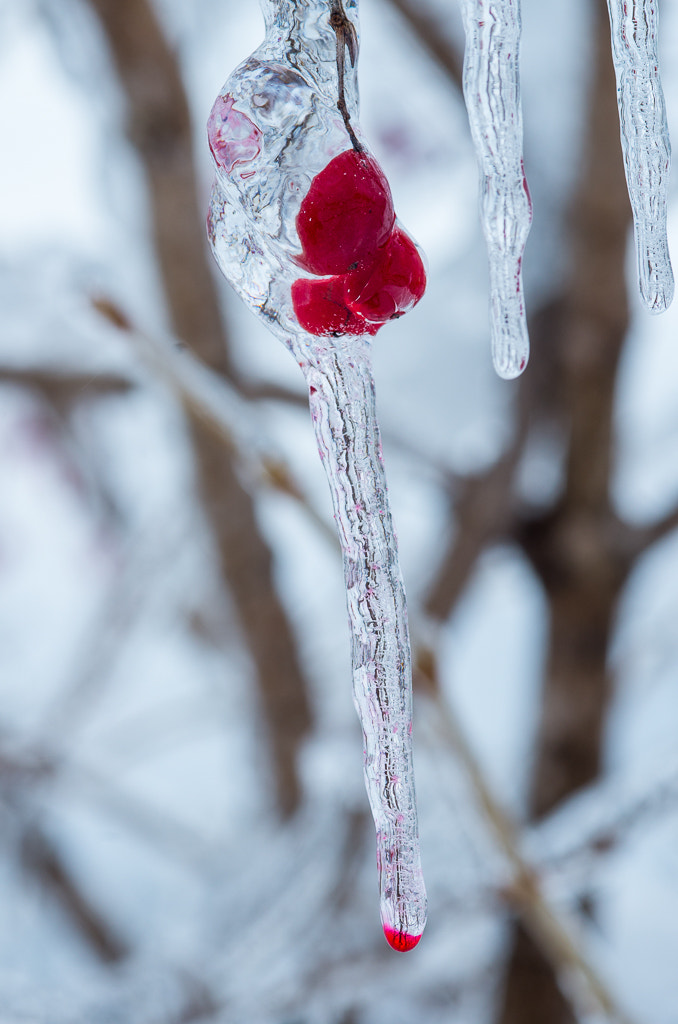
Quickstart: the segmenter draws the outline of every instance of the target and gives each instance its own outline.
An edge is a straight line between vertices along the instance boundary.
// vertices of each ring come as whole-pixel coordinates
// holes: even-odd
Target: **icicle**
[[[380,881],[382,923],[390,943],[403,951],[415,945],[425,925],[426,899],[420,866],[411,744],[412,710],[410,653],[405,598],[386,489],[371,370],[369,342],[352,339],[343,345],[315,346],[304,368],[309,386],[312,415],[320,451],[328,476],[343,555],[352,646],[354,700],[363,726],[366,785],[377,832],[377,859]]]
[[[381,915],[385,936],[395,949],[406,951],[418,943],[426,921],[426,897],[421,870],[412,758],[412,706],[410,657],[405,600],[382,463],[370,359],[370,338],[390,319],[401,315],[419,300],[425,288],[425,269],[415,244],[396,222],[389,185],[364,143],[357,120],[357,0],[261,0],[267,29],[265,42],[230,77],[216,101],[207,127],[216,173],[207,230],[220,268],[242,297],[292,352],[306,377],[317,440],[330,485],[343,557],[352,645],[354,699],[363,726],[366,787],[376,825]]]
[[[481,217],[489,255],[492,354],[495,368],[500,376],[509,379],[518,376],[527,364],[529,350],[521,272],[522,256],[531,224],[532,210],[522,159],[522,119],[519,78],[519,51],[521,27],[519,0],[461,0],[466,38],[463,85],[472,135],[479,163]]]
[[[607,0],[611,24],[613,60],[616,74],[622,145],[627,183],[633,212],[640,292],[647,307],[653,313],[660,313],[670,305],[675,290],[666,234],[667,192],[671,153],[664,99],[659,75],[657,49],[658,15],[657,0]]]

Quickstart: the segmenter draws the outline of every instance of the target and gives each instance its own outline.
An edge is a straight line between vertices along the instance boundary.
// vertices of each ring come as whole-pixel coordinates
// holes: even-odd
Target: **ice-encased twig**
[[[298,353],[309,388],[311,411],[319,449],[331,489],[336,523],[342,548],[351,639],[354,699],[363,728],[365,782],[376,829],[382,925],[392,945],[404,949],[410,948],[423,931],[426,918],[426,894],[421,870],[411,742],[412,720],[411,664],[405,597],[387,493],[375,404],[369,341],[353,338],[316,344]]]
[[[352,642],[354,693],[364,732],[366,785],[376,827],[381,913],[387,941],[402,952],[415,946],[425,925],[426,899],[420,864],[411,743],[412,710],[411,671],[404,592],[388,503],[374,403],[368,337],[386,321],[368,320],[348,307],[353,272],[367,269],[373,245],[398,257],[400,269],[384,266],[384,287],[394,274],[399,313],[421,298],[424,270],[417,278],[415,245],[410,242],[407,271],[402,266],[406,235],[400,225],[388,222],[392,201],[383,175],[370,156],[358,124],[357,61],[357,0],[261,0],[267,26],[265,42],[231,74],[216,100],[207,129],[216,172],[208,220],[209,238],[222,271],[247,304],[289,348],[306,375],[317,437],[331,488],[343,554]],[[346,266],[335,269],[325,263],[333,244],[341,251],[341,230],[325,223],[325,240],[300,237],[298,217],[315,184],[314,204],[327,186],[331,209],[336,182],[354,180],[357,198],[367,195],[385,217],[365,234],[359,227],[366,206],[356,205],[354,251]],[[320,187],[318,183],[337,159],[361,168]],[[309,266],[305,245],[323,241]],[[314,218],[306,213],[306,230]]]
[[[480,171],[480,196],[481,218],[489,255],[491,336],[494,366],[500,376],[509,379],[518,376],[528,363],[529,347],[522,282],[522,257],[532,219],[531,201],[524,173],[522,150],[523,135],[519,75],[519,52],[521,25],[519,0],[461,0],[466,39],[463,79],[464,95]]]
[[[659,75],[657,50],[658,28],[657,0],[608,0],[624,162],[628,188],[633,214],[640,293],[650,312],[660,313],[670,305],[674,291],[674,280],[669,256],[666,225],[667,211],[667,192],[671,153],[663,92]]]

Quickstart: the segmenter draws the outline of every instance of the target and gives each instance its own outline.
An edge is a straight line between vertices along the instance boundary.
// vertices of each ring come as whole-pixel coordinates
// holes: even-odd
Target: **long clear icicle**
[[[494,366],[499,375],[508,379],[518,376],[526,366],[529,354],[529,344],[522,284],[522,257],[532,219],[532,206],[523,167],[523,134],[519,76],[519,52],[521,25],[519,0],[461,0],[466,40],[463,79],[464,94],[473,139],[479,163],[481,219],[489,255],[491,341]]]
[[[349,343],[325,348],[316,345],[304,367],[309,388],[311,411],[320,452],[330,485],[343,559],[351,636],[354,700],[363,728],[365,782],[377,833],[377,855],[382,926],[391,944],[402,950],[411,948],[422,934],[426,918],[426,899],[420,860],[411,742],[412,728],[411,668],[406,605],[383,468],[368,342],[351,339]]]
[[[667,240],[667,193],[671,154],[664,98],[659,75],[657,47],[658,31],[658,0],[608,0],[624,162],[628,188],[633,214],[640,292],[646,306],[653,313],[660,313],[670,305],[675,291]]]
[[[234,71],[222,89],[209,118],[208,133],[216,174],[207,225],[212,247],[222,271],[247,304],[287,346],[306,376],[318,445],[329,482],[342,550],[351,636],[354,696],[363,729],[365,781],[376,828],[381,917],[387,941],[397,950],[412,949],[424,930],[427,899],[421,871],[412,756],[411,670],[405,599],[383,470],[370,358],[370,338],[387,320],[406,311],[422,295],[426,274],[415,246],[395,219],[388,183],[367,149],[357,119],[357,0],[261,0],[267,29],[264,43]]]

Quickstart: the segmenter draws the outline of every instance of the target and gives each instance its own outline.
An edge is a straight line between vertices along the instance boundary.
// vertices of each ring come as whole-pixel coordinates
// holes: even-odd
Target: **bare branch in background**
[[[425,6],[415,0],[388,0],[391,6],[398,11],[413,34],[439,67],[446,73],[450,80],[461,92],[463,72],[463,54],[459,52],[444,31],[438,18],[426,13]]]
[[[193,142],[190,113],[179,65],[162,32],[155,13],[148,0],[89,0],[105,31],[128,102],[128,131],[143,163],[149,182],[148,194],[156,249],[172,323],[176,334],[192,346],[211,367],[228,376],[233,373],[205,238],[204,215],[198,204],[198,181],[192,151]]]
[[[170,50],[149,0],[89,0],[105,31],[128,102],[129,133],[147,173],[156,248],[175,335],[185,341],[209,368],[227,377],[233,375],[212,272],[208,260],[203,214],[198,207],[198,187],[192,152],[192,137],[188,105],[176,56]],[[295,812],[301,797],[296,761],[300,744],[311,728],[312,714],[293,634],[273,582],[271,553],[257,526],[253,501],[238,477],[232,454],[204,421],[190,411],[191,434],[197,457],[198,486],[214,536],[223,578],[233,597],[256,673],[272,747],[278,806],[284,816]]]
[[[63,415],[70,413],[77,402],[112,395],[120,395],[128,393],[135,385],[126,378],[110,374],[88,374],[41,368],[27,369],[0,366],[0,383],[6,383],[33,390],[52,405],[57,412]]]
[[[93,300],[94,308],[126,333],[146,362],[169,384],[189,415],[199,419],[222,441],[244,466],[253,467],[258,478],[262,483],[294,499],[338,551],[336,533],[311,504],[289,465],[272,447],[265,436],[250,404],[245,401],[242,389],[236,390],[229,382],[212,371],[186,349],[149,336],[135,328],[122,311],[107,299],[99,298]],[[280,396],[273,387],[270,397],[288,400],[286,391],[282,388]],[[308,400],[304,396],[303,403],[308,408]]]
[[[628,328],[628,306],[625,281],[625,254],[631,220],[620,149],[616,105],[616,87],[610,53],[608,16],[604,0],[596,0],[588,118],[580,179],[571,204],[570,270],[559,349],[553,354],[561,384],[558,408],[563,410],[567,447],[565,489],[556,507],[520,528],[519,538],[544,587],[550,610],[550,636],[529,812],[539,818],[597,775],[601,765],[602,735],[612,689],[607,660],[618,599],[631,567],[626,531],[621,531],[610,502],[612,463],[614,395],[619,358]],[[573,1015],[558,999],[551,976],[543,968],[543,950],[526,931],[518,930],[508,970],[500,1024],[530,1024],[547,1018],[551,1024],[570,1024]]]
[[[642,554],[654,544],[662,540],[678,529],[678,508],[673,508],[666,516],[650,526],[645,528],[639,528],[634,532],[636,541],[636,548],[635,552],[638,557]]]
[[[522,854],[518,831],[502,809],[466,739],[460,724],[440,692],[435,651],[423,649],[418,657],[420,676],[417,689],[430,700],[435,730],[460,760],[471,788],[475,803],[492,833],[497,846],[506,859],[512,875],[511,883],[505,895],[520,917],[529,940],[529,948],[539,952],[532,968],[542,972],[544,985],[538,996],[540,1002],[536,1003],[533,996],[523,992],[522,1012],[536,1020],[535,1009],[556,1008],[569,1018],[574,1019],[567,1000],[584,1013],[594,1010],[617,1024],[630,1024],[630,1020],[617,1004],[615,997],[579,948],[570,931],[546,901],[536,872]],[[553,985],[554,973],[567,993],[567,999]],[[544,972],[541,962],[545,957],[552,970]],[[546,1016],[540,1020],[550,1022],[555,1018]]]
[[[675,514],[642,535],[617,519],[610,501],[613,448],[613,414],[617,367],[628,329],[628,306],[625,283],[625,254],[631,220],[619,142],[615,83],[609,49],[609,25],[605,3],[597,0],[590,100],[580,180],[570,208],[570,276],[562,291],[531,325],[535,354],[526,378],[519,386],[519,425],[516,447],[486,473],[468,484],[455,509],[456,529],[439,573],[426,600],[426,610],[440,622],[450,614],[484,548],[498,540],[516,540],[527,554],[544,588],[550,611],[551,631],[530,808],[537,818],[596,776],[600,765],[602,732],[612,687],[606,663],[616,607],[639,546],[675,527]],[[501,1024],[571,1024],[573,1017],[544,958],[547,937],[527,926],[518,932],[508,974]],[[555,506],[535,515],[515,504],[516,471],[525,441],[547,424],[556,424],[566,449],[565,486]],[[431,33],[421,37],[435,57]],[[432,33],[433,40],[444,36],[440,29]]]
[[[37,825],[26,829],[23,844],[23,865],[57,901],[93,953],[105,964],[116,964],[130,955],[129,947],[103,913],[85,893],[71,868],[51,840]]]
[[[564,491],[555,508],[523,525],[519,537],[545,588],[551,611],[551,641],[532,806],[535,817],[544,814],[563,798],[595,777],[599,768],[601,731],[610,691],[606,662],[615,608],[631,565],[628,551],[627,528],[621,527],[611,507],[611,490],[614,393],[619,359],[628,328],[628,308],[624,270],[626,246],[631,221],[618,136],[615,83],[609,48],[609,29],[605,4],[598,0],[587,133],[581,179],[572,201],[571,230],[571,273],[561,351],[556,359],[561,367],[561,405],[567,418],[568,451]]]
[[[510,535],[513,525],[515,500],[513,490],[516,465],[521,453],[523,439],[521,434],[502,458],[484,474],[464,480],[459,486],[454,507],[454,521],[452,539],[441,560],[436,577],[431,586],[424,605],[425,611],[437,621],[443,621],[448,618],[470,579],[479,557],[488,546]]]

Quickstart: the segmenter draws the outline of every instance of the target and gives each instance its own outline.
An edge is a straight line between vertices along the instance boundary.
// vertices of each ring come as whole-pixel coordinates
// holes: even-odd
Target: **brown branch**
[[[474,477],[454,477],[451,537],[423,603],[426,612],[439,622],[449,617],[470,580],[478,559],[486,548],[502,541],[513,542],[519,537],[525,513],[520,507],[516,489],[516,474],[531,436],[544,428],[545,424],[554,422],[562,427],[564,415],[559,387],[561,374],[557,356],[564,328],[565,297],[560,294],[529,315],[529,332],[532,344],[532,355],[529,370],[513,385],[516,402],[516,422],[514,439],[505,454],[486,471]]]
[[[126,394],[136,385],[128,379],[114,374],[92,374],[73,372],[69,373],[55,368],[16,368],[4,366],[0,368],[0,382],[30,389],[36,392],[53,406],[56,411],[62,414],[68,414],[76,403],[81,401],[105,396]]]
[[[105,31],[128,102],[129,133],[147,173],[155,244],[175,336],[183,339],[209,368],[228,377],[233,375],[206,243],[203,212],[199,209],[197,179],[192,154],[192,134],[188,105],[178,64],[163,35],[150,0],[88,0]],[[272,746],[279,807],[283,814],[293,813],[301,798],[296,762],[298,747],[311,726],[311,711],[295,643],[288,620],[274,586],[271,553],[256,524],[254,502],[237,475],[233,455],[200,418],[190,414],[191,434],[196,454],[198,486],[216,542],[218,565],[233,597],[256,673]]]
[[[678,507],[675,507],[664,517],[648,527],[638,527],[633,532],[634,556],[638,557],[654,544],[664,539],[678,528]]]
[[[578,787],[592,780],[598,772],[602,726],[610,691],[606,660],[615,607],[632,562],[628,531],[618,521],[611,507],[610,486],[613,463],[614,394],[618,364],[628,327],[628,305],[625,281],[625,256],[630,224],[630,211],[620,151],[614,73],[610,54],[609,23],[605,2],[597,0],[590,101],[581,177],[571,205],[572,260],[560,354],[561,406],[564,411],[569,441],[564,492],[556,507],[543,516],[525,524],[519,539],[544,584],[551,610],[552,632],[532,810],[537,818]]]
[[[399,12],[418,41],[458,89],[462,91],[463,69],[463,58],[455,46],[446,36],[438,20],[435,16],[424,11],[421,4],[412,0],[389,0],[390,4]]]
[[[530,943],[530,948],[546,958],[552,969],[544,975],[549,992],[555,973],[568,996],[556,990],[540,1008],[565,1013],[574,1021],[569,1002],[585,1012],[593,1006],[607,1018],[620,1024],[628,1020],[604,982],[579,948],[567,926],[546,900],[537,873],[522,853],[519,832],[502,808],[467,740],[460,724],[448,702],[443,699],[439,683],[436,654],[431,648],[422,648],[418,653],[416,664],[418,690],[428,698],[432,725],[448,747],[454,751],[466,774],[475,804],[489,828],[498,849],[506,860],[512,875],[511,883],[504,893],[506,899],[519,915]],[[533,1014],[535,1009],[534,994],[526,991],[521,1011]],[[556,1017],[535,1017],[529,1019],[552,1022]],[[542,970],[541,962],[537,960],[535,966]]]
[[[306,392],[297,391],[279,384],[261,381],[250,381],[240,378],[237,383],[237,390],[242,397],[252,401],[273,401],[308,410],[308,396]]]
[[[566,286],[561,327],[553,359],[561,426],[567,445],[564,489],[558,503],[543,515],[523,523],[517,537],[542,582],[549,606],[551,631],[530,797],[530,814],[537,819],[598,775],[601,763],[603,729],[612,690],[607,658],[619,596],[633,562],[628,530],[620,524],[611,506],[610,486],[613,463],[614,394],[619,359],[628,328],[628,305],[625,283],[625,257],[631,219],[619,142],[615,81],[610,52],[609,23],[605,2],[596,0],[593,51],[588,64],[592,74],[579,182],[573,197],[569,221],[571,270]],[[572,1024],[573,1016],[557,992],[553,975],[545,962],[546,946],[534,935],[522,928],[515,933],[499,1024],[529,1024],[546,1019],[552,1024]]]
[[[424,602],[425,611],[439,622],[447,619],[469,581],[478,559],[487,546],[510,533],[513,517],[512,506],[514,502],[513,487],[516,464],[522,448],[521,437],[502,458],[484,474],[461,483],[454,508],[455,524],[453,538],[440,563],[438,571]]]
[[[204,230],[204,213],[198,206],[198,180],[192,153],[193,138],[189,108],[177,59],[164,38],[151,4],[146,0],[88,0],[100,20],[113,55],[128,102],[128,133],[142,161],[148,178],[148,197],[155,245],[171,319],[176,334],[196,348],[208,365],[230,377],[232,371]]]
[[[57,901],[88,946],[100,961],[106,964],[117,964],[129,956],[131,950],[102,912],[85,893],[72,870],[54,844],[36,824],[25,831],[22,854],[24,866]]]
[[[336,532],[311,504],[287,462],[273,450],[262,436],[252,410],[242,399],[244,392],[213,372],[184,347],[149,335],[135,327],[125,313],[108,299],[97,297],[91,301],[94,308],[125,333],[154,372],[159,374],[171,388],[189,416],[202,422],[245,467],[254,467],[257,478],[267,486],[294,499],[336,549],[337,545]],[[274,385],[271,392],[273,397],[279,397]],[[303,404],[308,408],[308,399],[304,395]],[[285,401],[288,392],[281,388]]]
[[[574,843],[540,860],[540,868],[543,873],[552,873],[564,868],[571,868],[573,863],[601,857],[615,851],[641,827],[646,837],[653,821],[659,819],[663,822],[665,817],[678,809],[678,772],[674,768],[667,777],[657,782],[647,791],[606,821],[597,824],[584,836],[576,835]],[[609,804],[611,795],[605,792],[604,784],[593,787],[597,801]]]
[[[189,976],[184,974],[183,980],[186,993],[183,1004],[176,1015],[171,1018],[168,1024],[202,1024],[206,1021],[212,1020],[220,1016],[223,1008],[218,998],[211,990],[207,982],[193,975]]]

